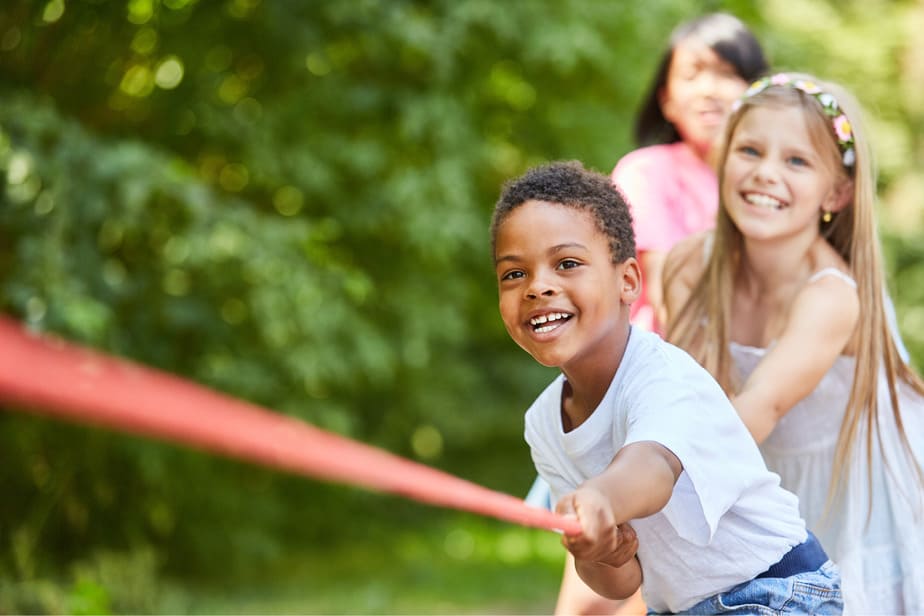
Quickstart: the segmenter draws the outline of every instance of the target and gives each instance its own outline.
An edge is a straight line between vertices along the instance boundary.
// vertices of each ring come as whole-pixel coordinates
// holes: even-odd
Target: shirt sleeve
[[[662,512],[681,537],[700,547],[710,543],[720,520],[750,486],[755,474],[763,468],[756,446],[725,394],[711,376],[697,365],[686,370],[685,377],[678,379],[669,368],[667,376],[653,376],[639,391],[645,393],[635,398],[630,409],[626,444],[643,441],[654,441],[669,449],[681,462],[683,471],[674,488],[672,496]]]

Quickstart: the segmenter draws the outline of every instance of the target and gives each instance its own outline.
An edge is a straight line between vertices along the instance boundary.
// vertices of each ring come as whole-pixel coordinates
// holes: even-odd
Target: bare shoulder
[[[828,333],[844,333],[853,331],[859,318],[860,308],[860,300],[856,282],[849,266],[839,254],[825,241],[817,241],[810,253],[813,273],[797,295],[793,307],[794,311],[805,312],[809,326],[829,327]]]
[[[702,276],[706,266],[707,258],[707,242],[711,242],[711,230],[692,235],[682,240],[675,245],[666,256],[662,272],[662,291],[666,323],[671,323],[673,319],[677,318],[680,312],[689,299],[695,287]]]
[[[707,263],[706,243],[711,242],[712,231],[705,231],[687,237],[676,244],[666,256],[663,273],[665,282],[665,288],[669,291],[673,288],[681,288],[689,291],[701,277]]]
[[[839,257],[815,260],[814,272],[794,296],[783,335],[801,345],[818,350],[825,347],[831,346],[836,354],[853,355],[856,351],[855,334],[860,317],[860,296],[849,267]]]
[[[827,267],[817,272],[796,296],[792,309],[794,316],[798,315],[802,321],[811,327],[821,326],[823,330],[831,331],[852,332],[859,320],[860,308],[860,297],[854,280],[847,268]]]

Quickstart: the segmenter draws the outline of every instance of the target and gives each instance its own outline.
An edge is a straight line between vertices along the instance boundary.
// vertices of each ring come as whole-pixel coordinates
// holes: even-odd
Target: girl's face
[[[620,264],[614,264],[607,236],[598,230],[590,213],[560,204],[538,201],[527,201],[512,211],[498,229],[496,238],[495,263],[499,292],[500,313],[506,328],[513,340],[543,365],[564,368],[591,365],[599,358],[611,356],[620,336],[626,336],[628,329],[628,306],[637,290],[627,289],[623,270],[630,269],[630,276],[637,275],[637,262],[631,258]]]
[[[665,86],[659,94],[659,100],[663,116],[675,126],[682,139],[692,147],[700,157],[705,159],[717,138],[733,102],[744,93],[748,84],[736,71],[734,66],[720,57],[715,51],[694,39],[687,39],[676,46],[672,55]]]
[[[844,205],[836,190],[839,180],[835,174],[829,153],[819,153],[812,140],[803,110],[795,106],[777,107],[764,106],[747,109],[731,135],[725,161],[721,193],[723,206],[742,234],[748,239],[771,239],[801,235],[813,236],[819,233],[818,222],[824,210],[835,211]]]

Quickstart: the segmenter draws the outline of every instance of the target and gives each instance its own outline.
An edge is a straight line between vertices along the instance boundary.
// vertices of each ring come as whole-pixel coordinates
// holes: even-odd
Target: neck
[[[681,141],[686,150],[695,158],[698,159],[711,167],[714,167],[712,159],[712,148],[699,146],[686,141]]]
[[[567,381],[562,393],[562,421],[565,431],[573,430],[586,421],[602,401],[611,384],[625,353],[631,329],[627,326],[616,340],[606,339],[599,344],[602,352],[589,354],[580,360],[561,368]]]
[[[817,241],[825,241],[816,235],[779,242],[758,242],[750,240],[745,241],[739,275],[744,285],[744,289],[749,292],[770,295],[793,284],[801,284],[814,270],[814,259],[811,251]]]

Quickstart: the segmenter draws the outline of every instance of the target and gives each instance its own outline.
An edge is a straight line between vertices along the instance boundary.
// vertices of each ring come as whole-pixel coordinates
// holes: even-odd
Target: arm
[[[635,616],[646,613],[646,606],[639,592],[624,600],[608,599],[601,596],[588,587],[577,573],[573,556],[567,553],[563,576],[554,614],[558,616],[606,615],[613,616]]]
[[[854,332],[859,316],[859,301],[856,290],[836,278],[822,278],[799,291],[791,309],[788,322],[775,344],[769,350],[732,401],[743,421],[758,443],[766,439],[779,421],[793,406],[812,391],[847,346]]]
[[[576,569],[582,579],[597,593],[608,598],[626,598],[638,589],[642,579],[640,566],[636,558],[623,563],[618,527],[632,519],[645,517],[661,510],[670,499],[674,485],[682,470],[680,460],[665,447],[650,441],[634,443],[622,448],[604,472],[584,482],[573,492],[563,497],[556,506],[558,513],[576,515],[582,526],[582,533],[574,536],[565,535],[561,541],[574,557]]]

